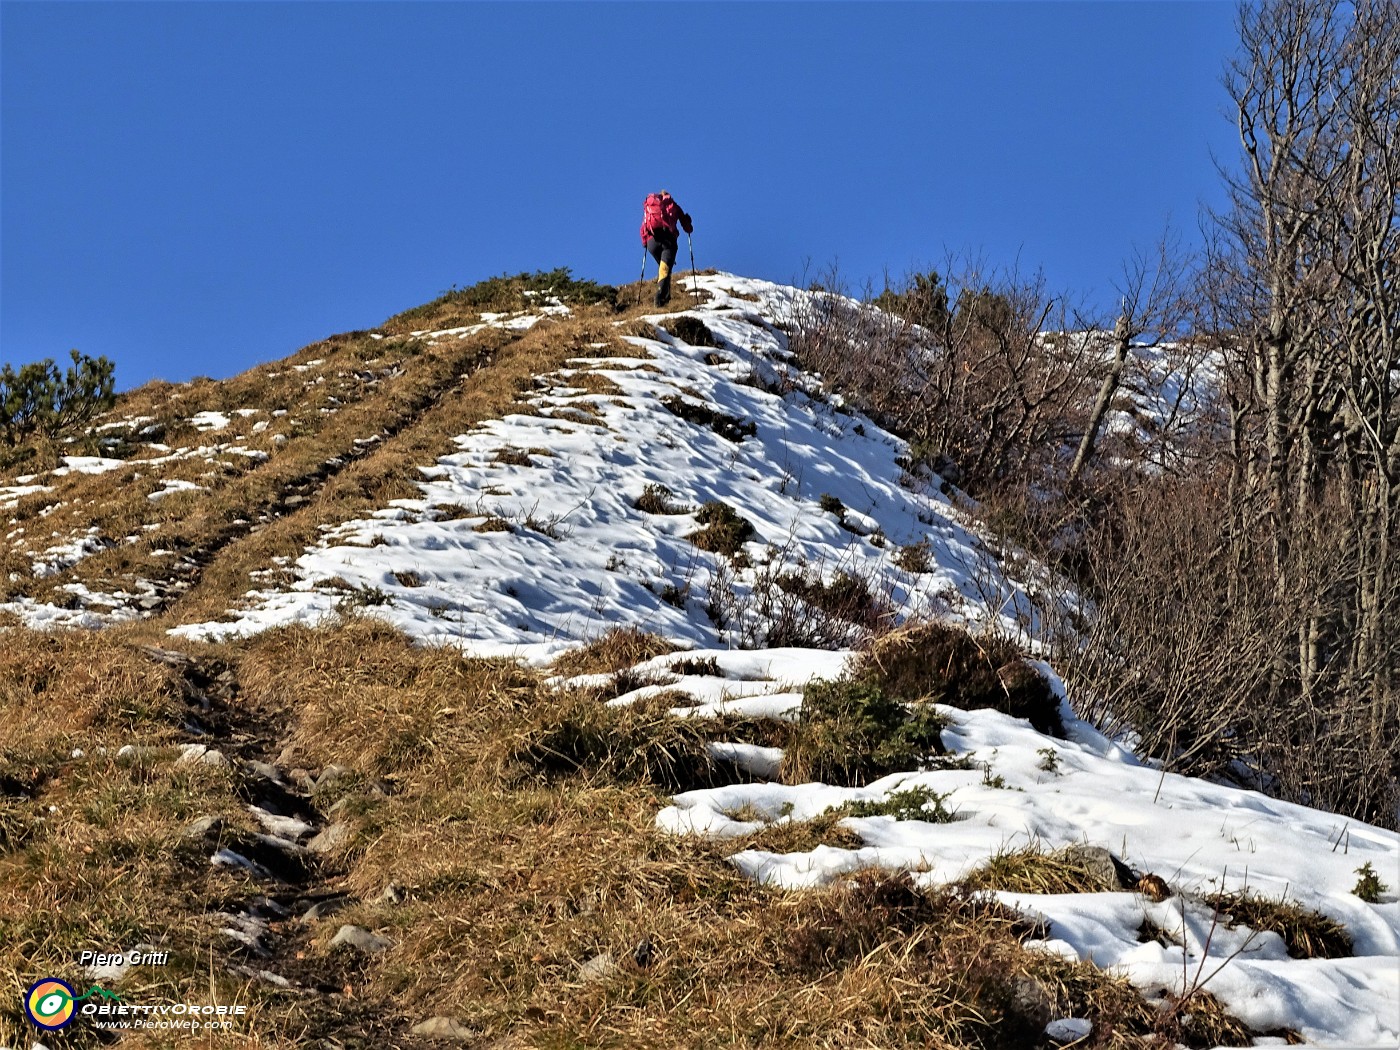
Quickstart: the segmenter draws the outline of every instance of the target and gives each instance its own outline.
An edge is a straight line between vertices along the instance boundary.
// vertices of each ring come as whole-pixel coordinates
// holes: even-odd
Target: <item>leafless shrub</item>
[[[876,310],[829,290],[794,301],[791,347],[804,368],[821,373],[828,385],[912,442],[917,458],[956,483],[984,490],[1031,471],[1063,470],[1066,446],[1081,434],[1095,372],[1090,363],[1100,347],[1090,338],[1048,340],[1041,335],[1047,327],[1069,327],[1069,315],[1039,277],[985,273],[979,265],[953,262],[951,279],[934,272],[912,276],[901,290],[888,290],[872,300]],[[841,287],[834,274],[824,283],[830,288]]]
[[[706,610],[716,627],[728,634],[732,643],[744,648],[795,646],[832,649],[849,647],[892,628],[906,611],[896,607],[891,582],[879,571],[854,558],[843,559],[835,566],[804,561],[787,547],[769,548],[767,560],[743,573],[724,560],[712,568],[706,589]]]

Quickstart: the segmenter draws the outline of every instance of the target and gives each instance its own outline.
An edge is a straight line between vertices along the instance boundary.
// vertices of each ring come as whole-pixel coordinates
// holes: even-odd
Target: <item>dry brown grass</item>
[[[1277,932],[1283,940],[1289,955],[1301,959],[1350,957],[1353,953],[1352,940],[1345,927],[1336,921],[1286,899],[1272,899],[1249,892],[1211,894],[1204,899],[1218,910],[1227,926],[1244,925],[1256,930]]]
[[[180,773],[161,757],[133,765],[65,758],[73,746],[173,740],[187,708],[180,674],[130,649],[133,634],[29,636],[3,656],[6,747],[22,742],[41,770],[32,805],[6,802],[0,857],[0,978],[17,992],[36,966],[67,975],[78,946],[148,940],[178,952],[176,966],[142,975],[134,994],[209,999],[209,959],[218,995],[252,1004],[256,1014],[243,1034],[218,1045],[294,1046],[329,1037],[349,1046],[428,1048],[408,1030],[426,1017],[449,1014],[478,1033],[481,1046],[889,1046],[1012,1050],[1032,1043],[1046,1010],[1094,1019],[1096,1047],[1148,1047],[1162,1020],[1121,980],[1020,947],[1033,928],[1014,914],[965,890],[921,892],[899,875],[867,874],[828,890],[784,894],[745,881],[723,859],[737,848],[793,850],[858,844],[833,813],[806,823],[786,823],[724,845],[662,834],[654,823],[663,798],[646,779],[612,778],[599,766],[541,777],[519,754],[539,730],[581,716],[584,698],[546,688],[543,674],[500,661],[466,660],[451,650],[418,648],[382,623],[351,618],[333,627],[280,629],[238,645],[188,647],[200,661],[226,660],[238,683],[238,696],[215,715],[286,768],[346,770],[312,797],[327,820],[344,821],[352,835],[322,863],[325,886],[350,893],[349,908],[303,927],[289,919],[279,933],[295,948],[261,964],[323,992],[286,992],[223,972],[228,949],[204,914],[220,902],[251,898],[269,887],[207,864],[208,847],[182,845],[180,826],[203,812],[226,813],[231,837],[249,832],[237,775]],[[366,961],[328,947],[341,923],[363,924],[395,942],[386,954]],[[621,962],[598,980],[584,981],[577,966],[605,951]],[[0,1038],[20,1038],[16,993],[0,1011]],[[31,712],[34,699],[68,717],[54,724]],[[1195,1001],[1170,1023],[1201,1025]],[[96,1045],[78,1032],[65,1045]],[[176,1045],[132,1038],[121,1045]]]
[[[76,580],[99,590],[134,589],[137,579],[195,584],[179,616],[214,618],[255,583],[249,573],[267,567],[274,556],[293,556],[320,536],[318,526],[359,516],[394,499],[419,496],[419,467],[452,450],[451,438],[475,424],[514,411],[537,375],[562,367],[571,357],[635,353],[618,342],[607,311],[589,307],[573,317],[548,321],[526,334],[487,330],[465,340],[374,340],[366,333],[348,333],[307,347],[290,358],[217,383],[204,380],[181,386],[159,382],[124,394],[106,422],[132,416],[154,416],[158,439],[185,449],[230,442],[268,455],[264,462],[234,454],[191,456],[152,467],[141,461],[159,453],[136,446],[137,458],[110,474],[49,479],[54,491],[24,498],[11,515],[27,532],[3,551],[18,579],[8,582],[7,593],[63,601],[62,584]],[[58,576],[42,581],[29,576],[28,561],[46,546],[80,534],[91,526],[111,545]],[[228,429],[201,433],[185,421],[201,409],[231,412]],[[192,481],[206,491],[146,499],[166,480]],[[238,408],[257,408],[255,416],[237,415]],[[599,376],[584,381],[611,390]],[[358,440],[378,434],[377,445]]]
[[[1116,892],[1121,889],[1117,882],[1111,884],[1096,876],[1084,863],[1065,851],[1050,851],[1035,845],[1021,849],[1001,851],[963,878],[962,884],[971,890],[996,890],[1021,893],[1042,894]]]
[[[858,843],[833,814],[812,822],[781,824],[724,846],[663,835],[653,825],[659,800],[648,783],[619,783],[594,766],[542,780],[508,759],[502,740],[530,740],[531,727],[558,725],[579,713],[580,698],[551,692],[499,665],[411,649],[380,625],[350,624],[334,632],[294,630],[249,653],[248,684],[300,709],[295,758],[313,763],[335,761],[392,782],[392,793],[350,796],[356,835],[346,854],[347,882],[364,904],[320,926],[313,943],[323,946],[340,921],[356,921],[396,939],[398,947],[358,975],[357,999],[416,1018],[447,1013],[480,1033],[483,1043],[512,1036],[520,1046],[630,1045],[693,1046],[742,1045],[1020,1047],[1043,1022],[1020,1005],[1019,984],[1034,979],[1058,1010],[1092,1017],[1103,1025],[1102,1046],[1146,1046],[1157,1015],[1123,982],[1019,948],[1031,927],[1004,909],[959,892],[923,895],[895,876],[862,877],[851,888],[786,895],[741,880],[722,858],[737,848],[797,849]],[[580,980],[577,965],[603,951],[624,962],[616,972],[594,983]],[[372,903],[390,882],[404,889],[403,904]],[[629,960],[643,941],[652,946],[645,966]],[[306,669],[289,681],[277,670],[289,664]]]
[[[659,656],[678,651],[679,647],[665,638],[636,627],[613,627],[591,642],[570,650],[557,659],[553,665],[553,672],[566,678],[588,674],[602,674],[618,672]]]
[[[393,499],[420,497],[421,467],[454,450],[452,438],[481,422],[520,410],[518,399],[530,389],[533,377],[560,367],[569,359],[583,353],[597,357],[621,351],[603,317],[588,315],[544,322],[524,335],[488,329],[466,340],[453,340],[423,355],[426,373],[413,381],[415,391],[401,391],[398,410],[412,421],[389,438],[321,483],[311,503],[225,545],[172,615],[185,622],[216,617],[254,584],[249,574],[268,565],[275,556],[294,556],[320,537],[319,525],[362,517]],[[335,444],[298,457],[302,471],[312,470],[335,452],[349,447],[355,438],[392,429],[384,420],[368,421],[347,412],[333,431]],[[379,400],[365,403],[365,410],[396,411]],[[608,343],[603,349],[588,347],[592,342]],[[455,377],[468,370],[465,380]]]
[[[39,977],[48,973],[76,980],[74,962],[81,949],[151,943],[172,953],[168,967],[142,969],[132,982],[145,996],[212,995],[230,1002],[244,981],[220,970],[211,977],[206,968],[209,949],[218,945],[216,926],[203,917],[210,902],[259,889],[244,875],[208,864],[211,844],[185,841],[179,833],[186,821],[208,813],[224,814],[229,837],[254,830],[239,795],[241,782],[232,768],[180,767],[168,745],[186,737],[181,728],[191,717],[210,717],[192,710],[182,676],[132,647],[138,636],[130,630],[44,634],[19,629],[6,631],[0,651],[0,987],[0,1045],[28,1045],[34,1033],[18,1012],[22,990]],[[118,749],[127,744],[158,749],[138,761],[118,760]],[[78,1031],[64,1040],[64,1046],[97,1046],[92,1033]]]
[[[873,638],[854,672],[878,683],[887,694],[905,700],[926,699],[967,710],[990,708],[1030,721],[1037,730],[1051,735],[1064,736],[1057,702],[1045,681],[1022,661],[1016,646],[999,637],[975,636],[958,627],[936,622],[909,625]]]

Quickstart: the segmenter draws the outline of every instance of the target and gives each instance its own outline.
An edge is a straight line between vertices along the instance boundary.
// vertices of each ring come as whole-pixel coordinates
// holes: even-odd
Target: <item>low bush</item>
[[[819,574],[791,572],[781,574],[775,578],[776,585],[786,593],[796,596],[814,608],[828,615],[865,628],[875,628],[888,614],[887,605],[874,594],[867,579],[855,574],[842,571],[837,573],[830,581],[823,580]]]
[[[975,638],[960,628],[938,623],[923,623],[889,633],[875,641],[860,660],[859,672],[869,676],[891,695],[906,700],[925,699],[966,710],[993,709],[1029,721],[1038,731],[1059,737],[1064,735],[1058,701],[1044,678],[1022,660],[1014,644],[994,637]]]
[[[669,487],[661,483],[649,483],[634,503],[635,507],[645,513],[664,515],[674,515],[691,513],[693,509],[682,503],[673,502],[672,498],[673,494]]]
[[[731,507],[721,501],[714,500],[704,503],[696,513],[696,518],[703,528],[687,537],[693,544],[703,550],[732,557],[740,553],[743,546],[756,534],[752,524],[742,517]]]
[[[722,344],[699,318],[686,314],[682,314],[667,319],[663,327],[672,335],[683,342],[695,347],[719,348]]]
[[[738,443],[757,432],[756,424],[719,411],[707,404],[686,399],[678,395],[662,398],[661,404],[681,419],[710,429],[727,440]]]
[[[926,539],[917,543],[900,547],[893,559],[896,566],[903,571],[914,574],[928,573],[933,565],[931,546]]]
[[[929,704],[906,705],[888,695],[878,683],[868,678],[849,677],[828,681],[816,681],[807,686],[796,725],[783,760],[783,779],[791,784],[816,780],[850,786],[861,786],[890,773],[917,770],[931,758],[945,752],[940,733],[946,722]]]

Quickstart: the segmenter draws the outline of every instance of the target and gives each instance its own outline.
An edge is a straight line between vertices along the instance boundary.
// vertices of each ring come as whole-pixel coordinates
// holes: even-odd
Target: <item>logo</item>
[[[23,999],[26,1016],[36,1027],[49,1032],[63,1030],[80,1014],[97,1029],[150,1029],[200,1031],[232,1030],[237,1020],[247,1016],[248,1006],[241,1004],[203,1004],[186,1002],[138,1004],[125,1001],[120,995],[94,984],[85,993],[77,995],[72,985],[58,978],[46,977],[31,985]]]
[[[43,978],[30,987],[24,998],[25,1012],[31,1022],[39,1028],[49,1031],[58,1031],[70,1024],[77,1011],[75,1005],[95,996],[100,999],[121,1003],[120,997],[95,985],[79,997],[70,984],[58,978]],[[84,1007],[83,1012],[89,1012],[93,1007]]]
[[[70,1024],[75,1014],[76,995],[73,988],[64,981],[54,978],[44,978],[32,985],[26,994],[24,1002],[26,1014],[31,1022],[39,1028],[49,1031],[58,1031]]]

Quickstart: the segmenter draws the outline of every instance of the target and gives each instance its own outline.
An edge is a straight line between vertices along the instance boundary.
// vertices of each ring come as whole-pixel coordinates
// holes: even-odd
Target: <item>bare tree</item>
[[[1121,288],[1121,311],[1112,329],[1113,356],[1101,382],[1067,477],[1067,486],[1074,488],[1093,456],[1101,427],[1121,386],[1134,344],[1155,348],[1182,335],[1180,330],[1190,315],[1189,301],[1183,293],[1183,285],[1191,264],[1181,251],[1176,239],[1168,229],[1157,243],[1153,255],[1138,250],[1125,265]],[[1182,384],[1179,396],[1186,396],[1189,384]]]
[[[1394,777],[1400,770],[1400,583],[1394,563],[1400,529],[1400,359],[1395,336],[1400,319],[1400,14],[1389,0],[1284,0],[1239,8],[1240,52],[1224,79],[1239,121],[1241,164],[1225,173],[1232,197],[1206,274],[1229,379],[1232,431],[1228,511],[1233,525],[1224,539],[1233,573],[1230,600],[1255,589],[1251,581],[1265,564],[1275,603],[1273,661],[1258,742],[1279,768],[1294,767],[1301,740],[1332,740],[1340,753],[1362,747]]]

